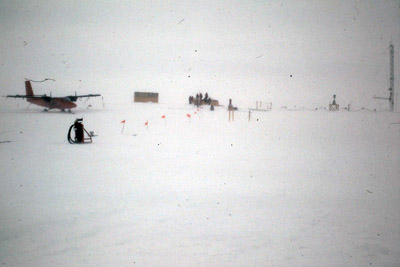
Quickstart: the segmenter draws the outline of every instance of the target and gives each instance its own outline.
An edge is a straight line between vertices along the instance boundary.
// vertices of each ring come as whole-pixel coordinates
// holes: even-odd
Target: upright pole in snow
[[[231,121],[231,117],[233,122],[234,120],[234,110],[229,110],[229,121]]]
[[[390,110],[393,111],[394,111],[394,102],[395,104],[394,97],[395,97],[394,92],[394,47],[392,43],[390,43],[390,88],[388,89],[389,91],[389,98],[383,97],[373,97],[376,99],[384,99],[389,100]]]
[[[164,115],[160,118],[164,119],[165,125],[166,127],[166,115]]]
[[[229,110],[229,122],[231,119],[231,112],[232,114],[232,121],[234,121],[234,108],[232,104],[232,99],[229,99],[228,112]]]
[[[394,47],[392,43],[390,45],[390,89],[389,87],[390,94],[389,98],[390,104],[390,110],[393,111],[394,111]]]
[[[123,126],[121,132],[122,135],[124,131],[125,122],[127,121],[124,120],[120,122],[124,125]]]

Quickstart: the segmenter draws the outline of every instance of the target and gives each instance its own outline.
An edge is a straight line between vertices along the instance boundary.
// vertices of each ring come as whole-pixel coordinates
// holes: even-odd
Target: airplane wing
[[[97,97],[102,95],[98,94],[89,94],[87,95],[77,95],[67,96],[67,99],[68,97],[71,101],[75,101],[79,98],[83,98],[88,97],[86,98],[93,97]]]
[[[37,98],[35,99],[42,98],[42,99],[48,96],[44,95],[36,95],[32,96],[28,95],[8,95],[5,97],[18,98]]]
[[[44,95],[32,95],[34,96],[26,95],[8,95],[5,97],[17,98],[21,98],[26,99],[24,98],[35,99],[42,99],[49,102],[53,99],[58,98],[56,97],[54,98],[50,96]],[[102,96],[99,94],[90,94],[86,95],[75,95],[63,97],[61,97],[67,100],[75,102],[78,98],[82,98],[87,97],[87,98],[91,97],[95,97]]]

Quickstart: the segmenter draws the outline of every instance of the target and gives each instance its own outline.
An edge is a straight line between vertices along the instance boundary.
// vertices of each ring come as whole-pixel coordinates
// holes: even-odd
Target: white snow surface
[[[185,105],[122,103],[86,109],[80,105],[72,114],[55,111],[43,112],[39,107],[7,106],[0,107],[0,265],[5,266],[374,266],[400,266],[400,123],[400,114],[391,112],[301,111],[274,109],[269,112],[253,112],[249,123],[247,109],[235,113],[235,121],[229,122],[226,107],[219,107],[214,112]],[[67,130],[75,119],[82,117],[86,130],[98,133],[91,144],[72,145],[67,142]],[[127,120],[122,134],[122,120]]]

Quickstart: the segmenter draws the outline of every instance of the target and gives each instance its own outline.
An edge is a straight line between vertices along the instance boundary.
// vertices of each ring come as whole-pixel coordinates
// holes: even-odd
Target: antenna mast
[[[389,100],[390,110],[390,111],[394,111],[394,47],[391,41],[390,46],[390,88],[388,89],[389,91],[389,98],[383,97],[373,97],[376,99],[384,99]]]
[[[390,86],[389,90],[390,94],[389,96],[390,108],[391,111],[394,111],[394,47],[392,43],[390,43]]]

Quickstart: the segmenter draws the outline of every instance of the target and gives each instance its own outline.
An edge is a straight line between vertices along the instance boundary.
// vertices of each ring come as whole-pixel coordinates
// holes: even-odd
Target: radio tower
[[[389,100],[390,110],[393,111],[394,111],[394,47],[392,43],[390,43],[390,88],[388,89],[389,91],[389,98],[381,97],[373,97],[376,99],[384,99]]]
[[[394,111],[394,47],[392,43],[390,45],[390,86],[389,90],[390,96],[389,94],[390,110],[393,111]]]

